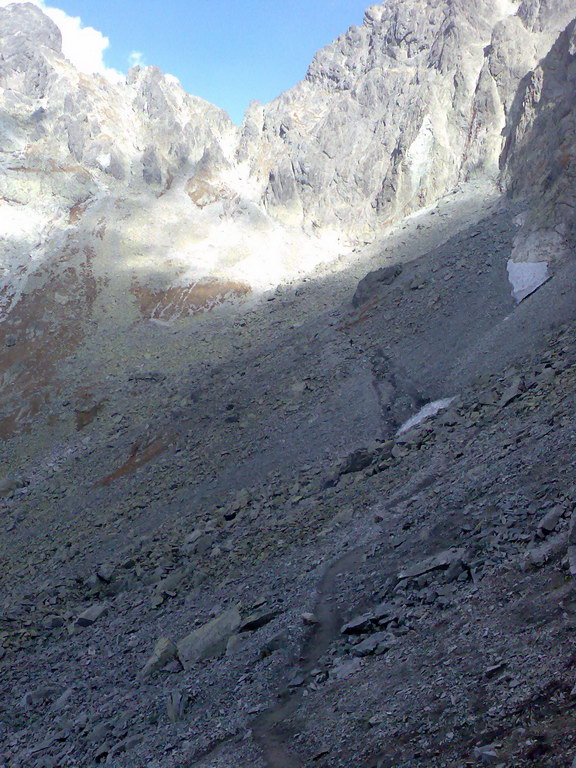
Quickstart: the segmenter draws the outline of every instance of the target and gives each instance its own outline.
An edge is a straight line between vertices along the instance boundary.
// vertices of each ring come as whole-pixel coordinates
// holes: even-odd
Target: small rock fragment
[[[374,619],[374,613],[366,613],[353,618],[342,626],[341,631],[342,634],[360,634],[368,630]]]
[[[500,761],[497,751],[497,749],[500,745],[489,744],[491,745],[482,746],[474,748],[474,758],[481,760],[482,764],[489,765],[493,765]]]
[[[127,752],[142,742],[143,736],[135,735],[122,740],[115,745],[109,752],[106,763],[113,762],[113,758],[120,754]]]
[[[0,498],[4,497],[9,495],[15,491],[26,486],[27,482],[26,480],[20,477],[15,477],[9,476],[0,480]]]
[[[544,536],[554,531],[558,524],[564,513],[564,510],[562,506],[557,505],[547,512],[538,525],[538,531],[541,536]]]
[[[383,625],[390,623],[395,619],[398,618],[398,611],[397,607],[390,603],[386,602],[382,602],[375,608],[373,613],[374,619],[378,624]]]
[[[53,686],[43,686],[32,691],[27,692],[24,696],[22,701],[24,708],[30,708],[38,704],[47,700],[52,700],[57,697],[61,690]]]
[[[183,580],[190,574],[190,568],[180,568],[170,573],[156,585],[151,597],[151,605],[155,608],[162,604],[166,598],[174,595],[176,590]]]
[[[58,712],[64,709],[68,704],[74,692],[74,688],[69,687],[55,700],[51,706],[51,710],[54,712]]]
[[[457,579],[461,575],[466,573],[466,569],[464,564],[461,559],[456,559],[451,562],[446,571],[444,577],[447,583],[451,583]]]
[[[370,300],[373,296],[378,294],[382,286],[390,286],[394,281],[402,272],[402,265],[396,263],[395,265],[387,266],[371,272],[359,281],[356,291],[352,299],[352,305],[356,308]]]
[[[388,633],[382,632],[377,632],[355,646],[353,647],[352,652],[354,656],[363,657],[369,655],[380,655],[389,650],[391,646],[395,644],[395,639],[391,637]]]
[[[500,408],[504,407],[514,400],[521,393],[523,386],[523,382],[521,377],[515,377],[510,385],[503,393],[498,404]]]
[[[299,687],[305,683],[306,679],[305,675],[298,673],[289,681],[288,686],[290,688],[294,688]]]
[[[91,606],[83,612],[76,618],[75,625],[81,627],[87,627],[95,623],[100,618],[108,613],[108,606],[105,604],[96,604]]]
[[[186,693],[181,691],[174,691],[169,694],[166,704],[166,707],[168,718],[173,724],[181,720],[185,714],[186,706],[188,702],[188,698]]]
[[[55,615],[53,616],[48,616],[43,620],[42,624],[45,629],[54,629],[62,627],[65,623],[64,618]]]
[[[465,554],[463,549],[448,549],[415,564],[401,571],[398,575],[399,579],[415,578],[426,573],[436,570],[448,568],[454,561],[465,562]]]
[[[276,651],[280,650],[286,646],[288,642],[288,634],[286,630],[284,630],[275,635],[261,647],[260,652],[261,658],[266,658]]]
[[[243,648],[246,643],[246,637],[236,634],[232,634],[228,640],[226,646],[226,656],[232,656]]]
[[[570,575],[576,580],[576,545],[570,545],[568,548],[568,558]]]
[[[330,753],[331,749],[327,746],[322,746],[313,754],[312,759],[313,761],[317,761],[323,757],[324,756]]]
[[[486,678],[490,679],[498,674],[506,668],[506,663],[500,662],[489,667],[485,670],[484,674]]]
[[[330,671],[330,678],[337,680],[343,680],[355,673],[362,667],[362,663],[359,657],[354,659],[344,660],[339,660]]]
[[[269,611],[262,611],[251,614],[243,620],[239,628],[239,632],[254,631],[264,626],[278,616],[279,611],[275,610]]]
[[[108,584],[112,580],[115,568],[114,564],[106,563],[99,567],[96,574],[99,579],[104,582]]]

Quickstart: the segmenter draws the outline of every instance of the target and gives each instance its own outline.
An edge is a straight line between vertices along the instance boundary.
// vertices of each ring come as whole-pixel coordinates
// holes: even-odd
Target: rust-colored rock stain
[[[0,325],[0,439],[6,439],[17,433],[30,430],[34,418],[58,391],[57,379],[61,362],[74,352],[84,337],[83,321],[90,318],[98,289],[91,267],[92,251],[87,248],[80,252],[70,250],[60,255],[59,263],[36,273],[34,281],[38,287],[28,293],[24,293],[11,311],[8,319]],[[65,269],[60,268],[64,262],[68,263]]]
[[[169,438],[165,436],[160,436],[143,445],[139,441],[133,445],[128,459],[117,469],[106,476],[95,485],[100,486],[108,486],[113,482],[118,479],[133,473],[139,468],[143,466],[161,454],[168,448]]]
[[[153,291],[133,280],[132,291],[138,301],[141,314],[146,319],[155,319],[168,321],[181,317],[186,317],[210,310],[231,298],[239,298],[247,296],[251,291],[251,287],[245,283],[212,279],[207,280],[183,287],[174,287]]]

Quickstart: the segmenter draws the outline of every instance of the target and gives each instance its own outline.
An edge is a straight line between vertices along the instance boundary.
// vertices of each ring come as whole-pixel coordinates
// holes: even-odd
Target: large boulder
[[[192,632],[177,643],[177,650],[180,661],[185,668],[189,668],[199,661],[217,656],[225,651],[227,642],[231,635],[237,631],[241,623],[241,619],[238,606],[234,606],[209,622]]]

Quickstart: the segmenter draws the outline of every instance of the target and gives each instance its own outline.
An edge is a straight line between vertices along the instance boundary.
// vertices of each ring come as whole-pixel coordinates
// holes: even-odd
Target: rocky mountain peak
[[[43,46],[57,53],[62,53],[62,35],[59,28],[38,6],[31,3],[13,3],[5,7],[0,8],[0,35],[3,41],[3,49],[2,54],[3,58],[8,58],[4,49],[5,45],[17,39],[19,46]]]
[[[40,99],[45,96],[54,74],[49,59],[62,56],[62,36],[58,26],[36,6],[30,3],[15,3],[0,9],[0,86],[7,90],[27,95],[34,99]]]

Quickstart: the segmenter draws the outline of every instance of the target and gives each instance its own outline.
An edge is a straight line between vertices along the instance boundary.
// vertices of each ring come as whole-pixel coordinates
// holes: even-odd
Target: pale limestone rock
[[[178,656],[183,666],[188,668],[198,661],[216,656],[224,652],[228,640],[240,627],[241,619],[238,607],[235,606],[192,632],[177,643]]]
[[[519,89],[575,12],[568,0],[541,3],[534,0],[491,2],[472,5],[465,0],[448,3],[440,0],[428,0],[424,4],[392,2],[369,7],[361,27],[353,27],[315,56],[304,81],[265,107],[252,106],[246,117],[238,157],[250,159],[254,179],[263,186],[263,199],[269,212],[286,222],[300,221],[306,228],[333,226],[356,237],[369,237],[387,223],[440,197],[462,180],[486,176],[497,179],[508,157],[503,144],[519,118],[524,125],[529,118],[519,106]],[[523,153],[527,165],[531,164],[530,153]],[[565,96],[570,100],[570,89],[564,89]]]
[[[153,674],[164,667],[177,656],[177,648],[175,643],[168,637],[160,637],[156,643],[152,654],[147,661],[140,674],[142,678]]]

